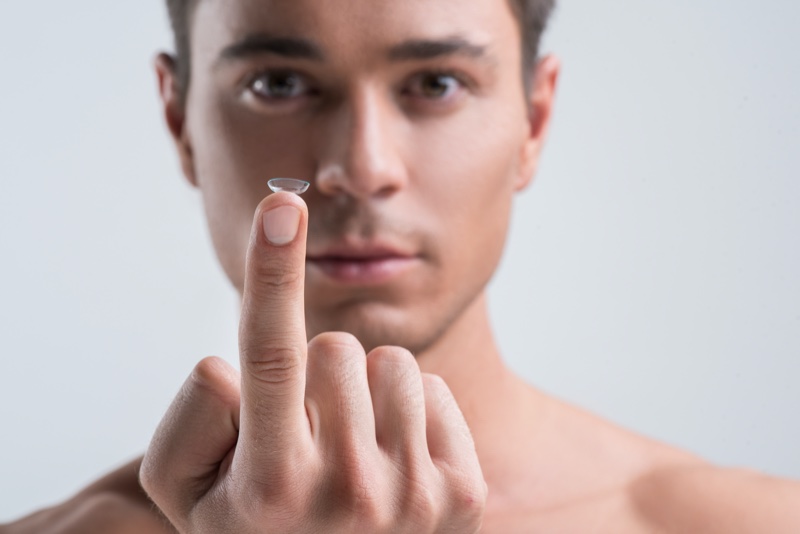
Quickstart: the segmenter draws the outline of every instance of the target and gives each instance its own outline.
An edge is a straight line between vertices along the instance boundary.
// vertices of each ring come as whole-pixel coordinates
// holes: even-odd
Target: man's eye
[[[251,90],[264,98],[273,100],[288,99],[300,96],[307,90],[305,83],[300,76],[292,72],[270,71],[261,74],[253,80],[250,86]]]
[[[464,84],[455,76],[448,73],[428,73],[417,78],[412,84],[412,92],[416,95],[431,99],[442,100],[456,92]]]

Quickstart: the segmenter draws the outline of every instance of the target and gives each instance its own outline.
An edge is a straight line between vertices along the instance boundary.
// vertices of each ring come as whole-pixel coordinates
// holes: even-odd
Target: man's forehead
[[[285,32],[274,34],[263,32],[249,34],[223,48],[215,61],[215,67],[261,55],[273,55],[285,58],[300,59],[318,62],[325,62],[329,60],[329,51],[313,39],[291,35]],[[380,51],[387,62],[397,62],[415,60],[426,60],[444,57],[458,56],[473,59],[492,66],[497,62],[489,50],[489,45],[481,40],[473,40],[463,35],[455,34],[439,38],[411,38],[391,45]]]
[[[331,51],[338,52],[349,47],[391,61],[431,58],[446,54],[491,61],[490,52],[496,45],[498,34],[504,37],[516,25],[505,0],[234,0],[204,0],[198,5],[192,37],[195,42],[216,65],[262,52],[317,61],[329,59]]]

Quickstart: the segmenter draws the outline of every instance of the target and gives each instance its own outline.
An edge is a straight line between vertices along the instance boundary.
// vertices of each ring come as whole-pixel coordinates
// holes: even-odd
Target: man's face
[[[356,335],[367,349],[390,343],[418,352],[430,346],[482,292],[497,265],[504,245],[513,193],[526,185],[532,171],[531,128],[522,87],[519,28],[506,0],[200,0],[191,28],[192,74],[182,137],[190,157],[190,178],[202,192],[213,242],[223,267],[240,294],[243,288],[244,261],[255,208],[268,193],[268,178],[291,177],[312,182],[304,198],[310,210],[305,302],[309,338],[323,331],[347,331]],[[235,46],[246,40],[255,46]]]

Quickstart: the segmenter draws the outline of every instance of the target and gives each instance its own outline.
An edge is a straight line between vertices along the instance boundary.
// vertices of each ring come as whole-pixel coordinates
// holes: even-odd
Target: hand
[[[207,358],[198,364],[163,418],[146,453],[140,474],[141,485],[179,531],[195,533],[328,533],[475,532],[480,528],[487,491],[468,426],[443,379],[421,372],[412,354],[398,347],[379,347],[367,354],[352,334],[322,333],[307,344],[303,303],[307,223],[307,205],[296,195],[280,192],[264,199],[257,209],[248,249],[239,337],[242,376],[219,358]],[[266,222],[277,235],[270,244],[261,218],[267,211]],[[292,231],[294,217],[299,229]]]

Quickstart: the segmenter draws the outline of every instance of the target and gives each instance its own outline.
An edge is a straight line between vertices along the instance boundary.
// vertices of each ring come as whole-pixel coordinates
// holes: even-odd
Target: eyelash
[[[301,95],[297,97],[269,97],[259,94],[254,89],[254,84],[260,80],[271,75],[280,75],[289,78],[299,79],[302,84],[307,85],[305,76],[289,69],[267,69],[258,72],[249,78],[246,84],[247,89],[255,95],[260,100],[269,103],[274,103],[287,102],[306,95]],[[426,78],[430,79],[440,77],[452,78],[459,85],[457,89],[470,89],[472,82],[459,72],[451,69],[431,69],[419,73],[413,77],[415,82]],[[429,100],[435,102],[445,102],[451,99],[452,95],[441,98],[427,98],[422,96],[422,100]],[[306,88],[307,94],[316,95],[318,91]],[[402,94],[408,94],[405,89]]]

